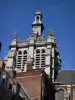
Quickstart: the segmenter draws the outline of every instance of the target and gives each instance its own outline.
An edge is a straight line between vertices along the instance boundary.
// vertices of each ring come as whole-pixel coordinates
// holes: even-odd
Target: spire
[[[17,39],[17,32],[14,32],[13,38],[14,39],[12,40]]]
[[[11,44],[12,45],[16,45],[17,39],[17,32],[14,32],[13,38]]]

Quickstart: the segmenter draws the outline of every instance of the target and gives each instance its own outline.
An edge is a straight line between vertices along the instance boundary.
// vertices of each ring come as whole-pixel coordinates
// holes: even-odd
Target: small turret
[[[49,35],[52,36],[54,35],[54,32],[51,28],[49,31]]]
[[[15,32],[13,36],[13,37],[10,47],[9,45],[9,49],[14,48],[17,46],[17,33]]]
[[[35,34],[41,35],[44,29],[44,27],[42,21],[42,13],[39,11],[35,13],[35,19],[32,24],[32,30],[34,33]]]

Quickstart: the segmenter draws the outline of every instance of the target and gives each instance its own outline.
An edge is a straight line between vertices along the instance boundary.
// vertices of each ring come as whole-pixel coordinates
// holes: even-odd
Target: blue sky
[[[44,28],[45,27],[44,33],[47,38],[48,34],[48,30],[50,29],[53,29],[55,33],[54,33],[60,50],[60,54],[62,59],[62,69],[75,69],[75,0],[0,0],[0,40],[2,43],[2,50],[0,54],[0,57],[3,59],[6,55],[9,49],[8,47],[10,44],[12,40],[12,37],[15,31],[17,31],[18,35],[18,39],[21,40],[25,40],[31,33],[32,29],[31,25],[34,19],[34,15],[37,10],[38,10],[38,6],[37,6],[39,1],[41,1],[40,8],[41,13],[42,11],[43,17]]]

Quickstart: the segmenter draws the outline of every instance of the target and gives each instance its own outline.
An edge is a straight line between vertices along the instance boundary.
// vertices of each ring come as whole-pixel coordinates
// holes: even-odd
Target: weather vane
[[[41,2],[42,1],[38,0],[38,6],[37,4],[38,10],[39,12],[40,10],[40,8]]]

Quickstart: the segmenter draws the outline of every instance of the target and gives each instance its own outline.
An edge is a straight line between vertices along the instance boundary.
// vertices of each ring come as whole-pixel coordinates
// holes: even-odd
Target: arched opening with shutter
[[[18,55],[21,55],[22,53],[22,51],[18,51]]]
[[[36,52],[36,59],[35,64],[36,68],[44,68],[45,66],[45,49],[37,49]]]
[[[17,59],[17,64],[16,64],[18,72],[19,71],[24,71],[24,67],[26,62],[27,62],[27,52],[28,54],[27,50],[21,51],[20,49],[17,54],[17,57],[16,61]]]
[[[40,50],[38,48],[36,51],[36,58],[35,65],[36,63],[36,68],[39,68],[40,64]]]
[[[17,68],[20,69],[21,68],[22,56],[22,51],[18,51],[17,60]]]
[[[23,53],[24,55],[27,54],[27,50],[24,50]]]
[[[42,49],[41,52],[41,67],[45,67],[45,49]]]
[[[23,53],[23,65],[21,66],[24,66],[27,61],[27,50],[24,50]]]

